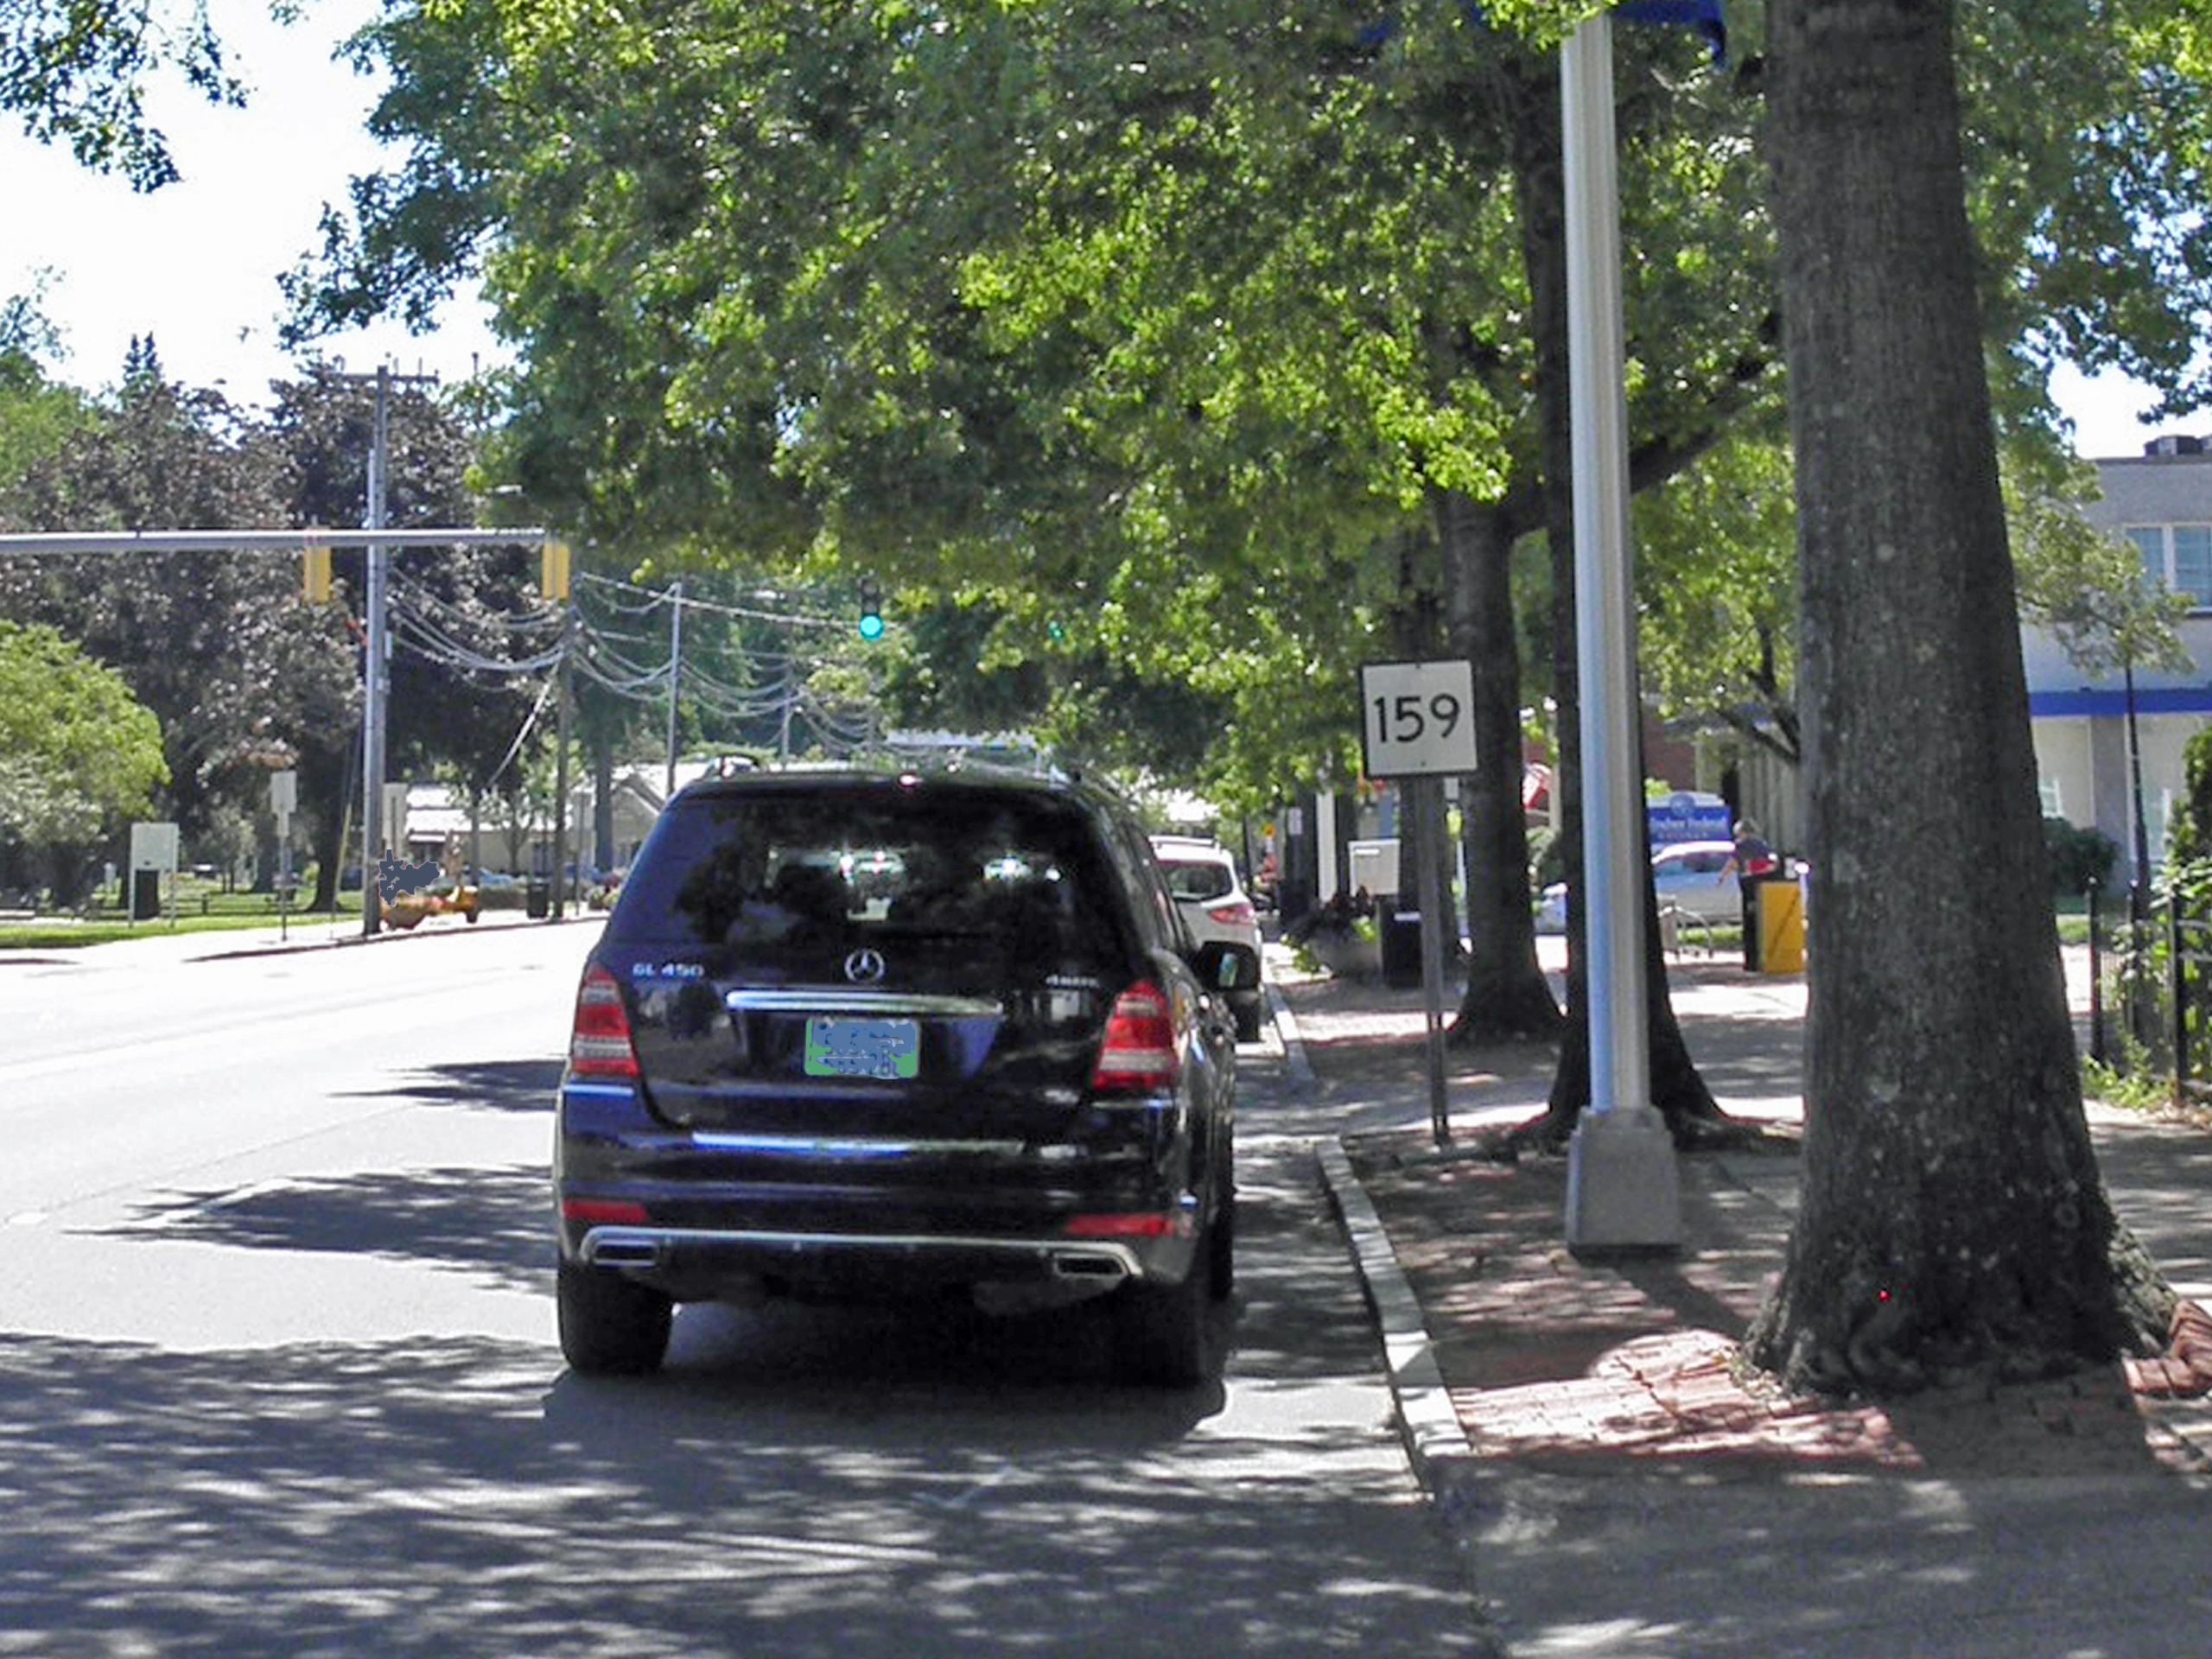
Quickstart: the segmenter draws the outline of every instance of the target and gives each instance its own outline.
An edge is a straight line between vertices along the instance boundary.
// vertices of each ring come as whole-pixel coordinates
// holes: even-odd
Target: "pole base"
[[[1682,1243],[1679,1174],[1672,1141],[1661,1113],[1648,1106],[1595,1111],[1586,1109],[1571,1141],[1566,1209],[1566,1243],[1575,1253],[1673,1253]]]

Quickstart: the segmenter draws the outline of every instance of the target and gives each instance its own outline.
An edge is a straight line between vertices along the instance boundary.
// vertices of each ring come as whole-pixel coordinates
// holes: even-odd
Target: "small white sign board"
[[[179,826],[174,823],[135,823],[130,827],[130,868],[135,870],[158,870],[174,874],[177,868],[180,852]]]
[[[296,808],[297,774],[296,770],[287,769],[272,772],[270,779],[270,798],[272,814],[281,820],[289,817]]]
[[[1360,670],[1363,765],[1366,776],[1376,779],[1457,773],[1473,771],[1477,762],[1472,717],[1472,670],[1470,662],[1460,660],[1368,664]]]
[[[1400,841],[1395,837],[1378,840],[1354,840],[1348,844],[1353,887],[1365,889],[1372,895],[1400,893]]]

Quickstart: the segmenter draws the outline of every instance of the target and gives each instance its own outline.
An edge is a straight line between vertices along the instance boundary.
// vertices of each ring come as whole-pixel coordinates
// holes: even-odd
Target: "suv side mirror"
[[[1221,992],[1243,991],[1256,988],[1261,983],[1261,963],[1258,954],[1246,945],[1227,941],[1209,941],[1198,946],[1190,959],[1195,973],[1210,989]]]

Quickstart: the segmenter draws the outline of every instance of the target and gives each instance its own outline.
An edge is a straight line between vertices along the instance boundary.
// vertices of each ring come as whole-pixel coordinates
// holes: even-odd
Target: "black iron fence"
[[[2093,881],[2088,892],[2090,989],[2089,1058],[2118,1071],[2164,1077],[2176,1103],[2212,1096],[2212,866],[2181,870],[2164,891],[2130,888],[2124,908],[2113,906]]]

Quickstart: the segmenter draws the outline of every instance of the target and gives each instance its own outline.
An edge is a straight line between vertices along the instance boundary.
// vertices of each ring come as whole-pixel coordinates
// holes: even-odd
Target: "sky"
[[[30,292],[43,271],[49,280],[42,309],[63,331],[62,379],[95,390],[116,381],[132,335],[152,335],[168,378],[188,385],[220,387],[235,403],[264,403],[269,380],[290,377],[294,360],[276,339],[283,307],[276,278],[316,246],[322,204],[344,201],[350,176],[378,168],[381,153],[364,129],[378,86],[329,56],[337,40],[375,13],[375,0],[310,0],[302,22],[287,29],[269,19],[266,0],[209,0],[208,12],[251,91],[246,110],[212,109],[180,88],[161,87],[149,101],[156,124],[168,135],[184,180],[146,196],[81,168],[66,152],[35,144],[12,125],[0,130],[0,297]],[[413,337],[397,323],[327,338],[312,349],[358,372],[384,364],[457,381],[506,357],[473,291],[447,306],[434,333]],[[2136,422],[2152,394],[2120,376],[2089,378],[2063,370],[2053,385],[2056,402],[2075,423],[2076,449],[2090,457],[2134,455],[2159,429]],[[2212,410],[2178,423],[2179,429],[2212,435]]]
[[[209,0],[208,13],[251,91],[245,110],[218,109],[179,87],[160,86],[148,99],[154,123],[166,133],[184,179],[149,194],[81,168],[66,150],[35,144],[12,124],[0,132],[0,297],[31,292],[43,271],[50,281],[41,308],[60,327],[67,355],[57,366],[60,378],[92,389],[117,381],[132,335],[153,335],[167,377],[190,386],[219,386],[235,403],[265,403],[269,380],[290,377],[296,359],[276,340],[284,304],[276,279],[318,245],[322,204],[344,202],[350,176],[377,169],[385,153],[365,132],[378,85],[329,56],[337,40],[375,14],[375,0],[309,0],[303,22],[289,29],[270,20],[267,0]],[[398,323],[326,338],[311,349],[359,372],[384,364],[456,381],[505,357],[474,295],[448,307],[435,334],[412,337]]]

